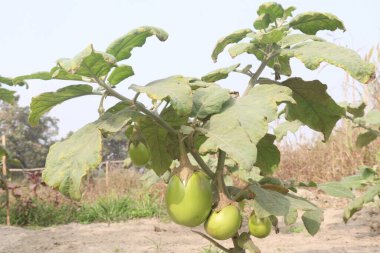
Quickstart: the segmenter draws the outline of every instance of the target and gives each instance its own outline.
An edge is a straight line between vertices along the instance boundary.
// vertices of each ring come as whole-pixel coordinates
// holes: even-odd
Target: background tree
[[[29,107],[20,107],[18,104],[18,98],[16,98],[13,105],[2,102],[0,102],[0,135],[6,135],[6,147],[14,157],[18,159],[24,167],[30,168],[41,167],[45,167],[46,156],[50,146],[55,142],[55,138],[58,133],[57,119],[53,117],[45,116],[40,119],[40,124],[34,127],[31,127],[28,122],[29,111]],[[15,164],[10,164],[11,167],[19,167]]]

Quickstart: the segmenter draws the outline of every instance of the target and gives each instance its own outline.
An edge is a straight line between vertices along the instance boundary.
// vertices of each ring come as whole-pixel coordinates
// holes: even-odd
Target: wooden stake
[[[108,176],[109,172],[109,161],[106,161],[105,171],[106,181],[106,189],[108,192],[109,182]]]
[[[9,196],[9,192],[8,190],[6,191],[8,196],[7,197],[6,214],[6,225],[10,226],[10,207]],[[6,178],[7,174],[6,157],[7,156],[3,156],[2,159],[2,173],[4,177],[4,180],[8,180]],[[2,135],[2,145],[5,149],[6,143],[6,139],[5,135]],[[8,187],[6,183],[5,187]]]

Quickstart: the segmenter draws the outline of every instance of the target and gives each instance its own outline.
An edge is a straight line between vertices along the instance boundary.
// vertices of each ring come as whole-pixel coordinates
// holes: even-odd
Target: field
[[[73,223],[67,225],[38,229],[0,226],[0,253],[23,253],[28,252],[35,253],[78,253],[82,252],[91,253],[121,253],[164,252],[169,253],[173,252],[194,253],[218,252],[208,241],[193,233],[188,229],[170,222],[156,218],[149,219],[138,219],[125,222],[108,224],[104,223],[97,223],[85,225]],[[359,214],[345,226],[341,220],[341,210],[328,207],[325,211],[325,220],[320,231],[316,236],[312,237],[303,230],[296,226],[291,229],[281,226],[279,234],[271,236],[265,239],[255,241],[260,248],[265,249],[264,253],[290,252],[299,253],[326,253],[330,252],[343,253],[378,253],[380,246],[380,213],[373,208],[368,208]],[[202,227],[197,227],[196,230],[202,231]],[[227,246],[232,246],[228,243],[223,244]]]

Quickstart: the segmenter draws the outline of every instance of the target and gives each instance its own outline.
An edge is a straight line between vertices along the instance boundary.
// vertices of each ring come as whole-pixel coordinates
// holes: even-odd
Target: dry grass
[[[319,140],[311,143],[309,142],[302,144],[291,144],[290,142],[284,143],[280,146],[281,154],[281,158],[280,167],[276,175],[285,180],[305,181],[326,182],[324,181],[338,180],[345,176],[355,174],[358,166],[372,166],[376,164],[376,160],[375,156],[380,148],[380,140],[375,141],[367,147],[359,149],[355,147],[355,140],[360,130],[354,129],[349,125],[344,125],[335,132],[325,144]]]

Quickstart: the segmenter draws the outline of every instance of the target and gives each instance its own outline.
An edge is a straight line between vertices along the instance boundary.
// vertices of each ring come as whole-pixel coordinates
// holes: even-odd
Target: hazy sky
[[[267,1],[241,0],[193,0],[189,1],[171,0],[110,0],[106,1],[94,0],[73,0],[57,1],[39,0],[27,1],[14,0],[1,2],[0,26],[1,30],[0,43],[0,76],[14,76],[49,70],[54,66],[56,60],[63,57],[70,58],[85,48],[88,44],[93,43],[96,50],[103,50],[116,38],[139,26],[151,25],[163,28],[169,33],[169,39],[163,43],[153,38],[149,39],[143,48],[134,49],[131,58],[123,63],[134,66],[135,76],[120,84],[117,90],[131,97],[133,93],[128,90],[128,86],[133,83],[142,85],[154,80],[177,74],[199,77],[217,68],[229,66],[235,63],[253,63],[254,67],[258,65],[252,56],[243,56],[232,60],[227,53],[223,53],[215,65],[210,56],[217,39],[241,28],[251,28],[259,4]],[[342,45],[355,49],[363,54],[372,46],[380,42],[380,24],[379,19],[380,1],[374,0],[348,1],[326,0],[288,1],[277,1],[285,7],[292,5],[297,7],[295,14],[306,11],[331,12],[344,21],[348,32],[322,32],[317,35]],[[99,97],[92,97],[73,99],[51,110],[50,115],[59,118],[60,135],[64,136],[68,131],[77,129],[98,117],[97,108]],[[317,78],[328,84],[330,94],[338,100],[344,100],[341,85],[345,73],[336,68],[328,67],[312,72],[305,68],[295,59],[292,63],[298,74],[308,80]],[[56,81],[29,81],[30,89],[18,88],[17,90],[21,97],[20,105],[28,105],[32,97],[44,92],[53,91],[63,86],[64,82]],[[248,81],[246,77],[235,74],[220,84],[234,90],[242,91]],[[115,100],[107,99],[107,106],[111,105]],[[270,71],[264,72],[269,75]]]

